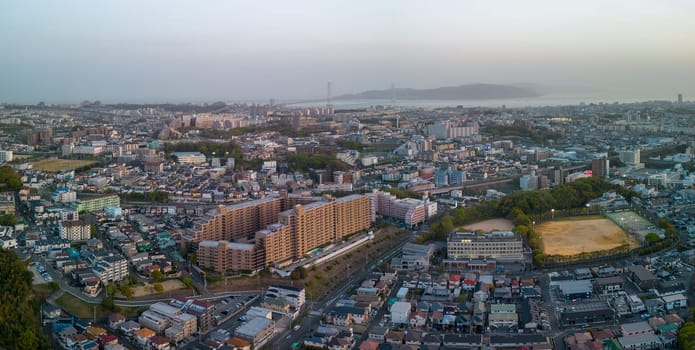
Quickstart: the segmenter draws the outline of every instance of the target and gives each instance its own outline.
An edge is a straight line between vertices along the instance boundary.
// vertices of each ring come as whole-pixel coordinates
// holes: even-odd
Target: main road
[[[308,308],[307,314],[301,321],[299,330],[294,331],[290,328],[282,330],[276,337],[273,342],[273,348],[280,349],[291,349],[291,345],[296,342],[302,343],[307,333],[311,335],[311,330],[316,328],[323,317],[335,304],[340,299],[350,290],[360,285],[363,279],[367,277],[376,266],[376,262],[388,260],[400,252],[402,247],[410,240],[405,240],[394,247],[375,258],[371,264],[365,269],[360,270],[359,273],[353,275],[348,281],[335,291],[325,296],[319,301],[313,304],[307,303]]]

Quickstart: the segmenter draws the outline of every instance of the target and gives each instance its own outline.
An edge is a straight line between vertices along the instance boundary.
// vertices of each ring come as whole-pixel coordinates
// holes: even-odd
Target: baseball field
[[[632,248],[639,247],[639,243],[618,226],[614,224],[611,220],[598,216],[590,216],[588,217],[575,217],[546,222],[535,227],[536,232],[541,236],[545,254],[550,255],[562,255],[569,256],[589,252],[607,250],[618,247],[626,243]]]

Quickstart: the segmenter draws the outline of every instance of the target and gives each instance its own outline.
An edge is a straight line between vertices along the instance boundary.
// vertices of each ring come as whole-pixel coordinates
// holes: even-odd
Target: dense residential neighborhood
[[[303,108],[269,104],[163,105],[107,105],[87,101],[79,105],[31,106],[2,105],[0,110],[1,248],[15,252],[33,274],[33,289],[44,291],[38,316],[47,340],[53,348],[76,349],[441,349],[659,349],[679,347],[679,329],[690,329],[695,251],[695,133],[691,121],[693,104],[665,102],[514,108],[425,108],[384,106],[342,111],[331,107]]]

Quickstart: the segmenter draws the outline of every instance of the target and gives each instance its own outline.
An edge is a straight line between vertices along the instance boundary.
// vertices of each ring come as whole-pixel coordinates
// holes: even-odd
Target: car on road
[[[229,303],[228,302],[225,298],[225,300],[222,300],[221,303],[225,305]]]
[[[300,329],[301,325],[296,325],[293,327],[293,331],[298,331]]]
[[[243,316],[238,319],[238,320],[243,322],[247,321],[247,317],[245,316]]]

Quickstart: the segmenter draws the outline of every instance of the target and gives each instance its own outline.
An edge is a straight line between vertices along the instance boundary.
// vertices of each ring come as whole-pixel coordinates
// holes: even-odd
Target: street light
[[[554,214],[555,210],[553,207],[551,210],[552,219],[554,220]]]

